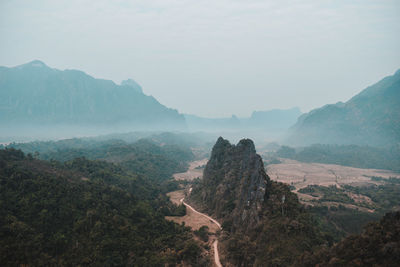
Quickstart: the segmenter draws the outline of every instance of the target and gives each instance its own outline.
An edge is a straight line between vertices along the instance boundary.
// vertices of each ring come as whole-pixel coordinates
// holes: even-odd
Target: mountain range
[[[400,143],[400,70],[366,89],[346,102],[326,105],[302,115],[299,108],[267,110],[253,112],[250,117],[240,118],[234,115],[229,118],[205,118],[194,115],[182,114],[159,103],[154,97],[144,94],[140,85],[130,78],[119,85],[110,80],[97,79],[79,70],[60,70],[52,68],[38,60],[14,67],[0,67],[0,122],[3,127],[0,136],[2,142],[40,138],[65,138],[82,135],[94,135],[143,130],[167,131],[174,130],[207,131],[228,135],[235,139],[244,136],[250,136],[263,141],[267,139],[280,141],[289,128],[285,144],[300,146],[318,143],[325,144],[351,144],[377,146],[390,146]]]
[[[110,80],[96,79],[79,70],[60,70],[48,67],[45,63],[36,60],[26,64],[10,68],[0,66],[0,122],[11,127],[16,127],[20,125],[44,126],[63,125],[92,127],[93,126],[124,126],[127,130],[146,129],[186,129],[185,117],[176,110],[168,108],[161,104],[153,97],[144,94],[140,85],[131,79],[124,81],[119,85]]]

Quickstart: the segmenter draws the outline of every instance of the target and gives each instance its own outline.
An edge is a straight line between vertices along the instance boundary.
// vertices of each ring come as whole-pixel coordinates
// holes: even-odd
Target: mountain
[[[186,126],[184,117],[175,110],[167,108],[158,102],[154,97],[143,94],[141,87],[133,80],[122,81],[121,85],[117,85],[113,81],[94,78],[81,71],[75,70],[58,70],[49,67],[41,61],[36,60],[29,63],[12,68],[0,67],[0,123],[13,127],[31,125],[32,127],[41,126],[65,125],[91,127],[119,127],[123,126],[127,129],[184,129]]]
[[[294,108],[282,110],[283,109],[274,109],[266,111],[254,111],[249,119],[247,123],[249,127],[261,129],[284,130],[288,129],[291,126],[296,122],[298,118],[302,113],[298,107],[294,107]]]
[[[256,152],[253,141],[249,139],[243,139],[237,145],[233,145],[228,141],[220,137],[217,141],[212,150],[211,156],[204,170],[203,179],[196,184],[193,188],[189,201],[194,205],[218,219],[222,224],[223,231],[220,238],[224,265],[231,266],[287,266],[293,263],[295,259],[303,253],[324,242],[316,223],[299,202],[296,194],[292,193],[287,185],[271,181],[265,172],[263,163],[261,158]]]
[[[234,115],[229,118],[206,118],[193,115],[185,114],[185,116],[189,129],[194,130],[230,131],[232,130],[236,131],[240,130],[249,131],[278,131],[282,132],[285,131],[296,122],[301,113],[299,108],[295,107],[287,110],[276,109],[264,111],[254,111],[250,117],[240,118]]]
[[[125,80],[121,82],[121,85],[124,86],[128,86],[132,88],[137,92],[139,93],[143,93],[142,87],[135,81],[132,79],[127,79],[129,80]]]
[[[315,143],[334,144],[353,144],[364,145],[387,146],[400,143],[400,69],[394,75],[386,77],[377,83],[367,88],[355,96],[345,103],[340,102],[336,104],[326,105],[301,116],[292,128],[288,143],[300,145],[306,145]]]
[[[232,220],[232,227],[253,227],[258,221],[258,213],[262,207],[267,184],[269,182],[269,178],[263,170],[263,163],[261,157],[255,153],[255,148],[253,142],[248,139],[241,140],[236,146],[232,146],[228,141],[220,137],[214,145],[210,159],[207,164],[204,171],[203,186],[201,194],[201,201],[208,207],[212,207],[212,214],[218,218],[223,218]]]

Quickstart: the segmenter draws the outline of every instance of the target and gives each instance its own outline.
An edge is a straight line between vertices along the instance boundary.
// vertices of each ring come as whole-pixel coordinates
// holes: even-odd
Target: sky
[[[110,79],[117,83],[130,77],[141,84],[145,93],[153,96],[163,104],[184,113],[208,117],[225,117],[234,114],[240,117],[246,117],[256,110],[298,107],[304,112],[331,103],[346,101],[363,89],[400,68],[400,1],[305,0],[301,1],[235,0],[166,0],[120,1],[34,0],[18,1],[0,0],[0,65],[10,67],[38,59],[57,69],[79,69],[97,78]]]

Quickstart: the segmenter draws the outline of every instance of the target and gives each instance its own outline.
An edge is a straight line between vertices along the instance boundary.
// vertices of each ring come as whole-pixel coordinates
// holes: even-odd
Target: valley
[[[66,1],[0,1],[0,179],[0,267],[72,266],[195,267],[307,267],[400,266],[400,49],[400,1],[235,1]]]

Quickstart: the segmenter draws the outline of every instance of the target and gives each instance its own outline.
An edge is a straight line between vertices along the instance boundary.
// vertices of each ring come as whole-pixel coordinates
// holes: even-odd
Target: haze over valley
[[[395,1],[231,1],[98,1],[30,1],[0,2],[0,182],[0,266],[359,266],[397,266],[400,261],[400,35],[400,4]]]

